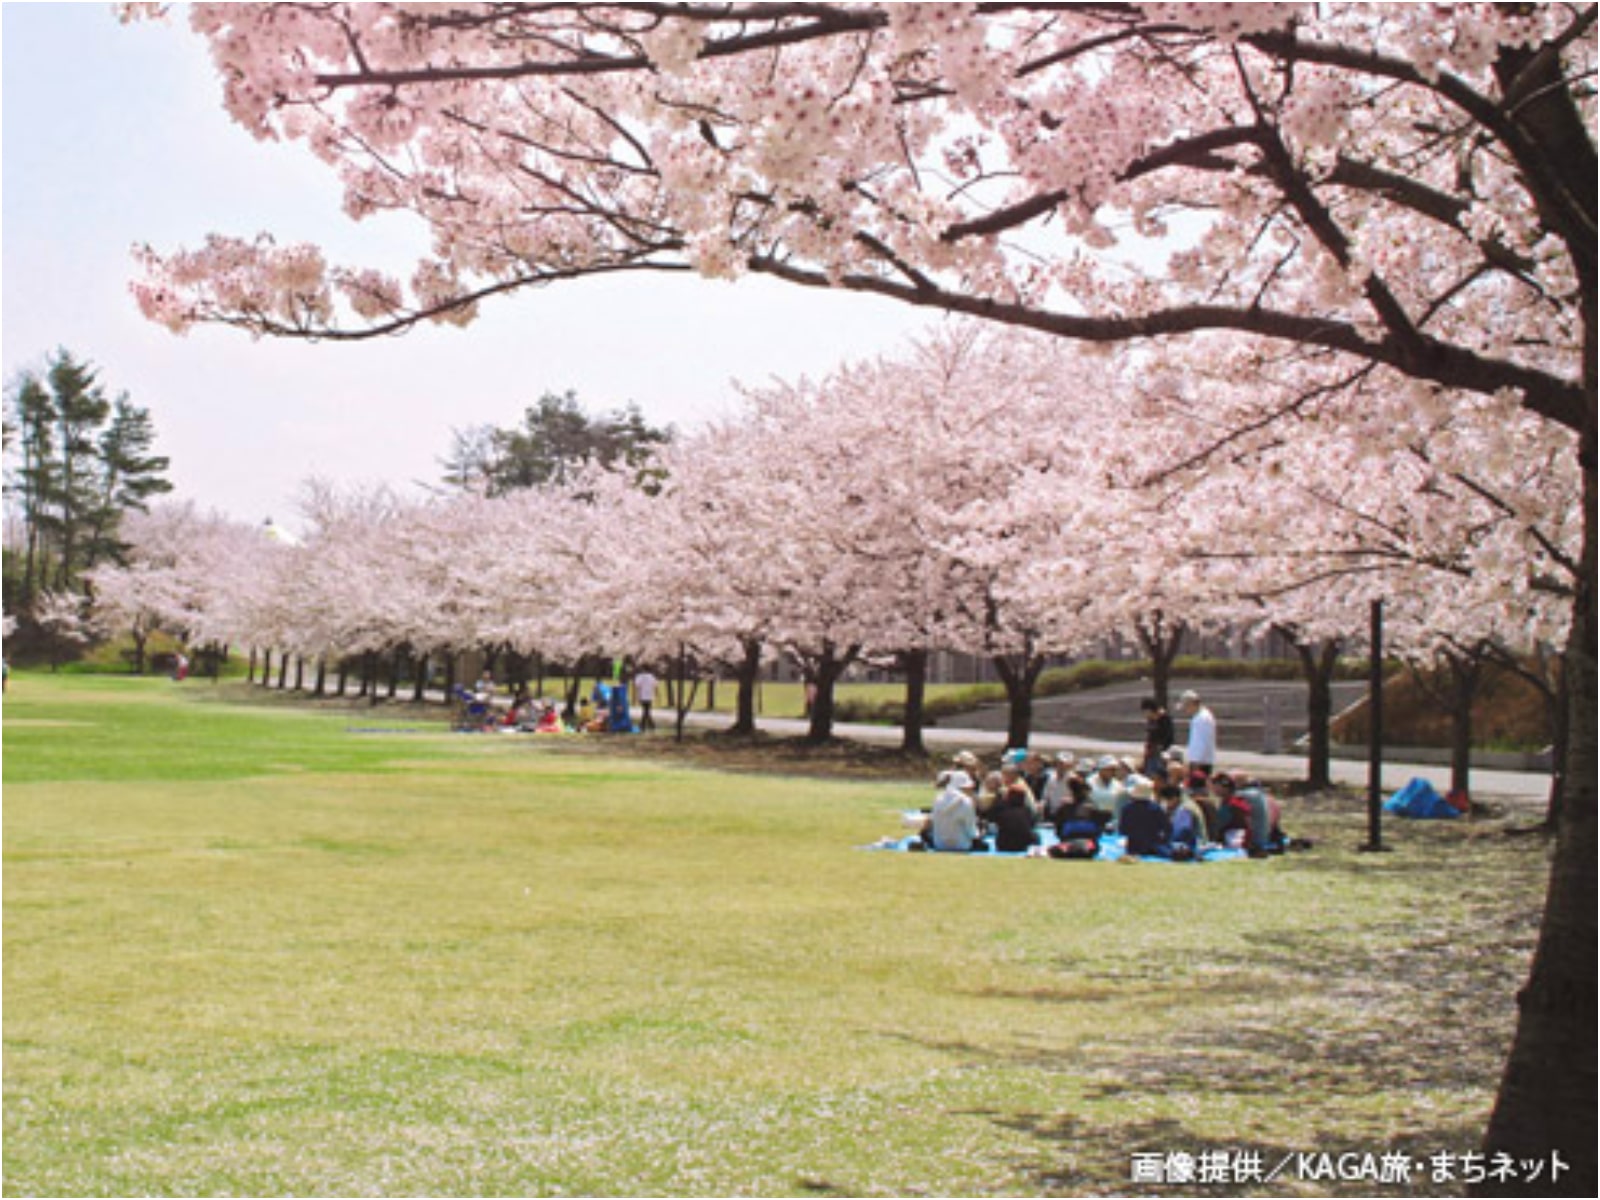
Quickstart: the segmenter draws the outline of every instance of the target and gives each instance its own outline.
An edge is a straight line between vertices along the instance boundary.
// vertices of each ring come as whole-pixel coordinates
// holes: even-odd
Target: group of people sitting
[[[1062,858],[1095,858],[1104,835],[1121,835],[1128,856],[1192,860],[1216,845],[1258,856],[1282,852],[1290,844],[1281,827],[1281,805],[1261,783],[1203,770],[1190,770],[1181,751],[1168,751],[1165,772],[1156,777],[1138,770],[1131,760],[1107,755],[1083,767],[1070,750],[1049,761],[1036,751],[1008,750],[997,769],[985,773],[976,755],[963,750],[937,778],[939,792],[924,821],[919,848],[955,852],[989,851],[1042,854]],[[1040,828],[1053,829],[1055,842],[1045,847]]]
[[[469,708],[470,727],[509,732],[556,733],[630,733],[636,731],[626,682],[597,681],[591,693],[578,700],[569,716],[555,700],[534,697],[525,685],[519,687],[508,703],[502,707],[495,699],[496,689],[492,676],[486,671],[471,691],[463,694]],[[642,728],[654,728],[649,702],[641,698]]]

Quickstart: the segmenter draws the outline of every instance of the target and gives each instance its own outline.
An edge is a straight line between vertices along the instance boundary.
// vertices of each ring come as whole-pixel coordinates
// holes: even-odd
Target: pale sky
[[[544,392],[573,390],[591,412],[637,402],[651,421],[685,426],[733,407],[732,383],[823,374],[841,362],[897,348],[934,318],[883,298],[811,291],[760,278],[728,283],[690,278],[615,278],[576,282],[489,302],[466,329],[432,328],[373,343],[323,345],[260,340],[226,329],[200,329],[180,338],[142,319],[128,289],[136,242],[162,250],[197,245],[208,232],[319,242],[336,262],[383,266],[404,277],[426,237],[402,216],[355,224],[343,217],[333,176],[298,147],[259,142],[227,120],[206,51],[180,11],[165,23],[119,24],[109,4],[5,4],[0,9],[3,62],[1,366],[6,383],[60,346],[96,364],[106,388],[150,409],[180,497],[243,519],[295,524],[294,500],[300,481],[312,475],[347,483],[436,481],[454,429],[487,422],[509,426]]]

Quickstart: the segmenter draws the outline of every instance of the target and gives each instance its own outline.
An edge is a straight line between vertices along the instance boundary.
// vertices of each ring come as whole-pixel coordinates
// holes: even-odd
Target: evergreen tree
[[[46,590],[69,592],[78,589],[83,572],[102,561],[119,558],[122,547],[117,535],[122,516],[130,509],[144,509],[152,496],[172,490],[164,475],[170,460],[153,453],[155,430],[148,411],[121,395],[114,403],[106,397],[94,367],[61,348],[48,360],[44,374],[25,370],[11,385],[6,404],[9,489],[24,531],[15,594],[6,598],[19,612],[31,609]]]
[[[126,548],[116,534],[122,517],[128,510],[147,511],[150,498],[172,491],[172,485],[162,474],[170,467],[169,457],[152,454],[156,433],[148,410],[132,404],[125,392],[114,402],[110,421],[98,439],[100,467],[100,493],[92,524],[92,535],[87,545],[86,568],[106,559],[120,561]]]
[[[481,426],[454,432],[455,446],[444,463],[446,483],[464,489],[481,483],[491,496],[547,484],[565,485],[586,465],[625,466],[635,471],[638,482],[645,487],[657,480],[657,473],[647,466],[655,448],[670,441],[672,431],[651,426],[635,404],[592,416],[583,409],[573,391],[560,394],[546,392],[535,405],[525,409],[521,425],[508,428]]]

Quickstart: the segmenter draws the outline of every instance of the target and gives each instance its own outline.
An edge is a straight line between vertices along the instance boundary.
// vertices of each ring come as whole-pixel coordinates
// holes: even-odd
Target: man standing
[[[1191,773],[1198,772],[1209,777],[1215,768],[1217,753],[1217,738],[1215,718],[1211,711],[1201,704],[1198,694],[1191,690],[1183,693],[1180,699],[1180,710],[1190,721],[1186,755],[1187,764]]]
[[[634,680],[635,691],[640,707],[640,719],[639,728],[640,732],[650,732],[656,728],[652,713],[654,696],[657,685],[657,678],[647,667],[635,673]]]
[[[1158,780],[1166,774],[1165,754],[1175,740],[1174,725],[1171,716],[1160,701],[1154,698],[1144,698],[1140,703],[1146,726],[1146,735],[1142,773],[1153,780]]]

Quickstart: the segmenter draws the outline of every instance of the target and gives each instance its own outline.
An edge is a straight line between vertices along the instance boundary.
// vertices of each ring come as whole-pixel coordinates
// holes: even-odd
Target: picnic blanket
[[[925,852],[940,857],[964,857],[999,860],[1038,857],[1024,852],[999,852],[994,849],[993,835],[981,839],[974,850],[964,854],[934,851],[924,848]],[[1098,852],[1093,860],[1076,860],[1087,861],[1115,862],[1127,857],[1125,837],[1114,834],[1105,834],[1099,839]],[[911,852],[914,845],[922,847],[920,834],[893,838],[887,837],[862,849],[878,851]],[[1244,851],[1211,845],[1190,862],[1212,862],[1247,860],[1249,855]],[[1058,841],[1054,827],[1040,826],[1035,830],[1039,849],[1046,850]],[[1154,856],[1139,856],[1137,861],[1172,864],[1175,860]],[[908,813],[907,818],[917,815]]]
[[[1385,811],[1398,816],[1415,819],[1453,819],[1462,815],[1460,811],[1438,792],[1432,785],[1422,778],[1413,778],[1410,782],[1392,796],[1382,805]]]

